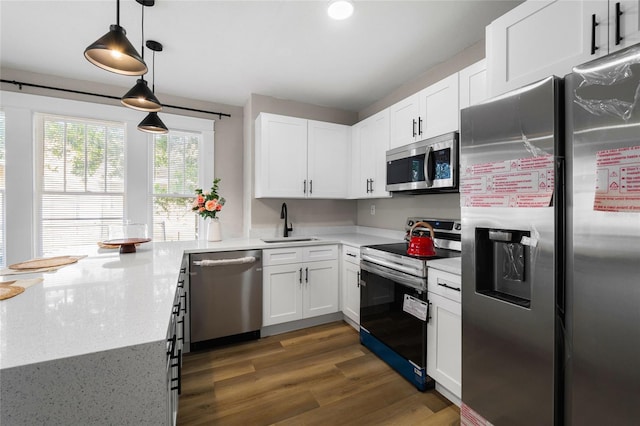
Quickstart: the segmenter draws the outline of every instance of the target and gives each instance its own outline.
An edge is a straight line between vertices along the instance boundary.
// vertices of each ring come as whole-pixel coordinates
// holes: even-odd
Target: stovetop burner
[[[429,223],[434,229],[435,236],[434,241],[437,253],[433,256],[414,256],[407,253],[409,245],[408,241],[388,244],[381,244],[361,247],[361,260],[381,267],[399,271],[419,277],[426,278],[427,274],[427,261],[444,258],[461,257],[461,223],[452,220],[428,219],[409,217],[406,223],[407,239],[411,238],[408,234],[414,224],[421,221]]]

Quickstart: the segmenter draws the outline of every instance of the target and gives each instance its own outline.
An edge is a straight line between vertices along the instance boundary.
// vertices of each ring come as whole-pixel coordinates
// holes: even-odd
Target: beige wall
[[[434,218],[443,218],[460,219],[459,193],[454,194],[404,195],[395,195],[390,199],[366,200],[359,200],[357,208],[357,224],[363,226],[399,230],[403,229],[405,219],[410,216],[426,216]],[[359,121],[384,109],[434,83],[484,58],[485,54],[485,44],[482,40],[442,63],[430,69],[419,77],[406,83],[391,93],[359,113]],[[375,215],[371,215],[371,204],[375,204]]]
[[[220,118],[214,115],[177,109],[165,108],[163,112],[180,115],[215,120],[215,140],[214,163],[215,176],[221,178],[220,193],[228,200],[220,220],[224,225],[224,236],[229,237],[242,235],[243,197],[243,108],[210,102],[197,101],[179,97],[165,95],[158,91],[157,96],[164,103],[189,108],[226,113],[232,116]],[[120,97],[130,88],[69,79],[5,68],[1,68],[0,74],[4,80],[15,80],[35,84]],[[23,86],[22,93],[27,93],[59,98],[79,100],[111,105],[120,105],[119,100]],[[0,89],[8,91],[20,91],[18,87],[12,84],[2,83]],[[145,116],[141,112],[141,119]]]
[[[293,199],[257,199],[251,196],[251,226],[254,232],[261,233],[272,228],[279,235],[283,229],[283,222],[280,218],[281,204],[287,202],[289,220],[293,222],[294,234],[302,228],[325,226],[343,226],[356,224],[356,201],[350,200],[315,200]],[[245,124],[245,128],[252,131],[244,136],[249,138],[245,143],[251,158],[251,182],[253,183],[253,168],[255,129],[255,120],[260,112],[265,112],[349,125],[356,123],[359,115],[355,112],[347,111],[275,98],[261,95],[253,94],[249,102],[245,107],[245,119],[251,121]],[[251,192],[253,194],[253,184],[250,184]]]

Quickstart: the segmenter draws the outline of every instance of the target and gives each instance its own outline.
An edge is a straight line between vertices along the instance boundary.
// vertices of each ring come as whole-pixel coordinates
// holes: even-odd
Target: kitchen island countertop
[[[24,293],[0,302],[0,370],[151,342],[164,341],[166,335],[180,271],[183,255],[202,252],[276,248],[290,246],[306,246],[322,244],[339,244],[362,245],[395,241],[385,237],[360,233],[349,233],[338,235],[319,235],[317,240],[297,242],[266,243],[256,238],[225,239],[219,242],[195,241],[171,242],[153,242],[140,245],[135,253],[119,254],[118,250],[109,250],[91,246],[69,249],[66,255],[87,255],[76,263],[60,268],[57,272],[22,275],[10,275],[2,277],[3,281],[25,278],[43,277],[43,282],[26,289]]]

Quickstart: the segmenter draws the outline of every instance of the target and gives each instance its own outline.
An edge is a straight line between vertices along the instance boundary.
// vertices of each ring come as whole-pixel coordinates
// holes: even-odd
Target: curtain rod
[[[18,86],[19,90],[22,90],[22,86],[53,90],[71,93],[93,96],[111,99],[120,100],[121,98],[114,96],[68,89],[59,88],[57,87],[47,86],[11,80],[0,79],[0,82],[12,84]],[[231,117],[231,115],[224,113],[197,109],[185,107],[163,104],[163,107],[203,113],[208,114],[217,115],[221,119],[224,117]]]

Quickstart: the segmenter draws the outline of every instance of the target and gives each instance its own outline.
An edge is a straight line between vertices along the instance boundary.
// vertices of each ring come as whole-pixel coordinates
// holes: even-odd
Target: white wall
[[[152,213],[148,203],[151,184],[150,163],[151,159],[150,150],[153,135],[137,130],[137,124],[144,117],[144,113],[127,108],[79,101],[2,91],[0,107],[5,111],[6,172],[5,176],[6,192],[6,246],[7,250],[6,263],[9,264],[36,257],[35,236],[37,227],[34,206],[36,156],[33,118],[35,113],[47,113],[77,117],[125,122],[126,130],[126,160],[125,183],[126,193],[124,218],[139,223],[147,223],[151,230]],[[201,177],[201,185],[205,186],[213,180],[213,161],[203,161],[213,157],[213,121],[162,113],[162,119],[168,127],[181,130],[202,132],[204,141],[202,160],[205,172]]]

